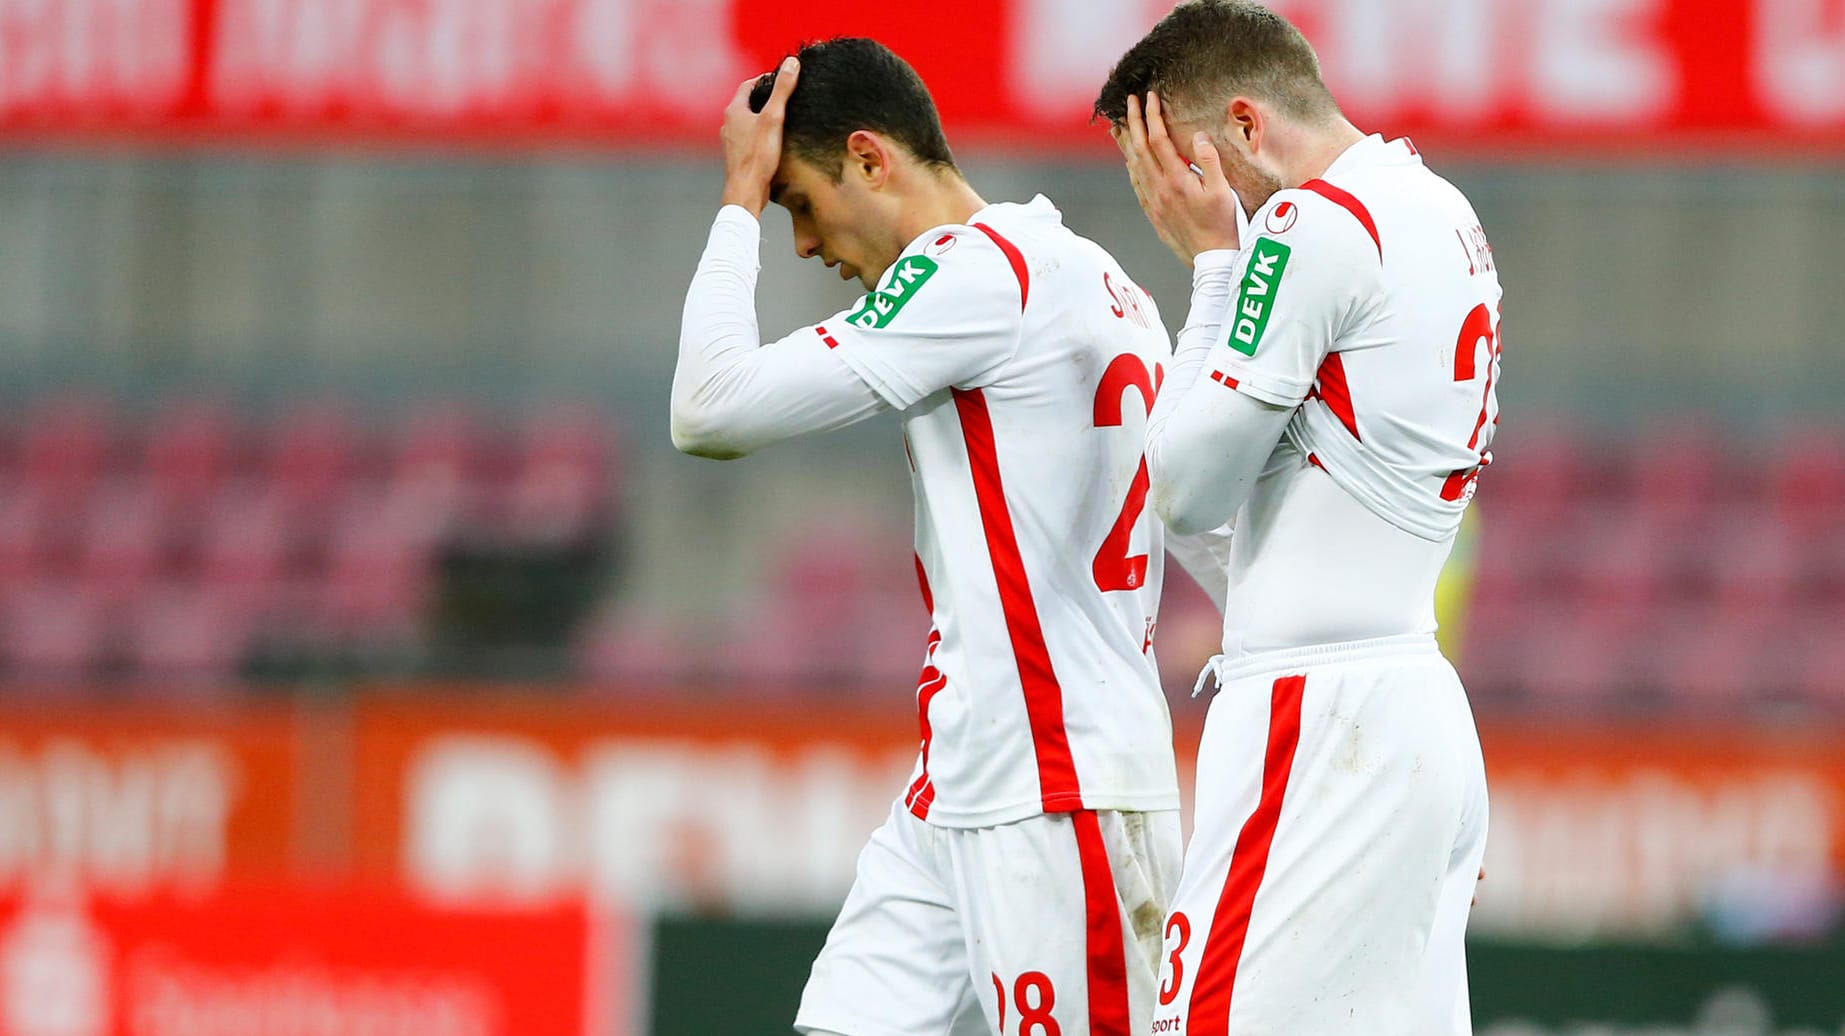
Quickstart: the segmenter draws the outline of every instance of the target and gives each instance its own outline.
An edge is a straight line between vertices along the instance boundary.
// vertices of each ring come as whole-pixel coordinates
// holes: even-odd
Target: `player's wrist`
[[[760,185],[745,185],[727,179],[720,197],[720,207],[735,206],[743,209],[758,219],[768,202],[767,188]]]

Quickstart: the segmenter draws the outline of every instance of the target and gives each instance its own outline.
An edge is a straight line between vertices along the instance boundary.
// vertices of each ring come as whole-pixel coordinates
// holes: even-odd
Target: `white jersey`
[[[1170,343],[1153,303],[1101,248],[1064,228],[1059,212],[1041,195],[1029,204],[992,204],[963,225],[936,227],[914,240],[861,303],[809,331],[901,414],[915,497],[916,554],[934,630],[917,698],[923,745],[904,804],[917,817],[946,826],[986,826],[1049,811],[1177,809],[1178,798],[1170,722],[1151,651],[1163,566],[1162,532],[1145,503],[1148,477],[1142,454],[1145,416],[1170,361]]]
[[[1237,520],[1226,614],[1225,654],[1230,658],[1316,644],[1434,632],[1433,588],[1489,451],[1497,419],[1499,285],[1490,248],[1472,207],[1454,186],[1427,170],[1410,142],[1370,136],[1353,145],[1317,180],[1276,194],[1255,214],[1235,267],[1236,292],[1206,371],[1211,381],[1271,404],[1299,408]]]

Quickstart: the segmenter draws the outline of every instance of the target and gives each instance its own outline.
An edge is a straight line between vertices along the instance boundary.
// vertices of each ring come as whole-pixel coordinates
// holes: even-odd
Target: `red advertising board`
[[[737,84],[801,40],[849,33],[875,35],[908,57],[932,85],[953,140],[1041,152],[1048,147],[1110,155],[1103,131],[1087,124],[1088,106],[1111,63],[1170,6],[1168,0],[946,0],[920,7],[867,4],[857,0],[348,0],[0,0],[0,132],[17,140],[116,139],[580,145],[617,151],[712,144],[719,110]],[[1845,4],[1824,0],[1275,0],[1314,40],[1335,91],[1362,127],[1436,146],[1492,154],[1673,152],[1719,160],[1771,150],[1833,155],[1845,149]]]
[[[0,1034],[7,1036],[467,1036],[579,1036],[610,1031],[588,1021],[603,1014],[588,992],[618,974],[614,965],[590,975],[591,957],[591,924],[581,905],[489,911],[435,910],[396,894],[282,885],[237,885],[203,897],[86,898],[45,888],[0,902]]]

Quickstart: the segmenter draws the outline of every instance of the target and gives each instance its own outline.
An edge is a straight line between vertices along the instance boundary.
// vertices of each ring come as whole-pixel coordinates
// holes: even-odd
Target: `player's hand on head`
[[[1137,199],[1163,242],[1189,266],[1199,252],[1240,246],[1236,232],[1238,199],[1223,173],[1220,156],[1206,134],[1198,133],[1191,142],[1193,157],[1189,162],[1170,139],[1159,97],[1156,92],[1148,92],[1144,109],[1138,96],[1128,96],[1126,125],[1113,128],[1112,134],[1123,155]]]
[[[782,131],[788,98],[794,90],[799,73],[799,61],[790,55],[782,63],[776,74],[771,92],[759,112],[751,110],[751,94],[761,77],[753,77],[741,83],[725,111],[720,136],[724,155],[725,181],[721,203],[740,205],[758,216],[768,203],[771,180],[781,161]]]

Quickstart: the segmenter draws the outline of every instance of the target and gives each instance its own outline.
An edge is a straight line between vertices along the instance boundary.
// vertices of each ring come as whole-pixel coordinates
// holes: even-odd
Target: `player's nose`
[[[794,245],[798,258],[812,258],[821,254],[822,242],[818,235],[796,232],[794,239]]]

